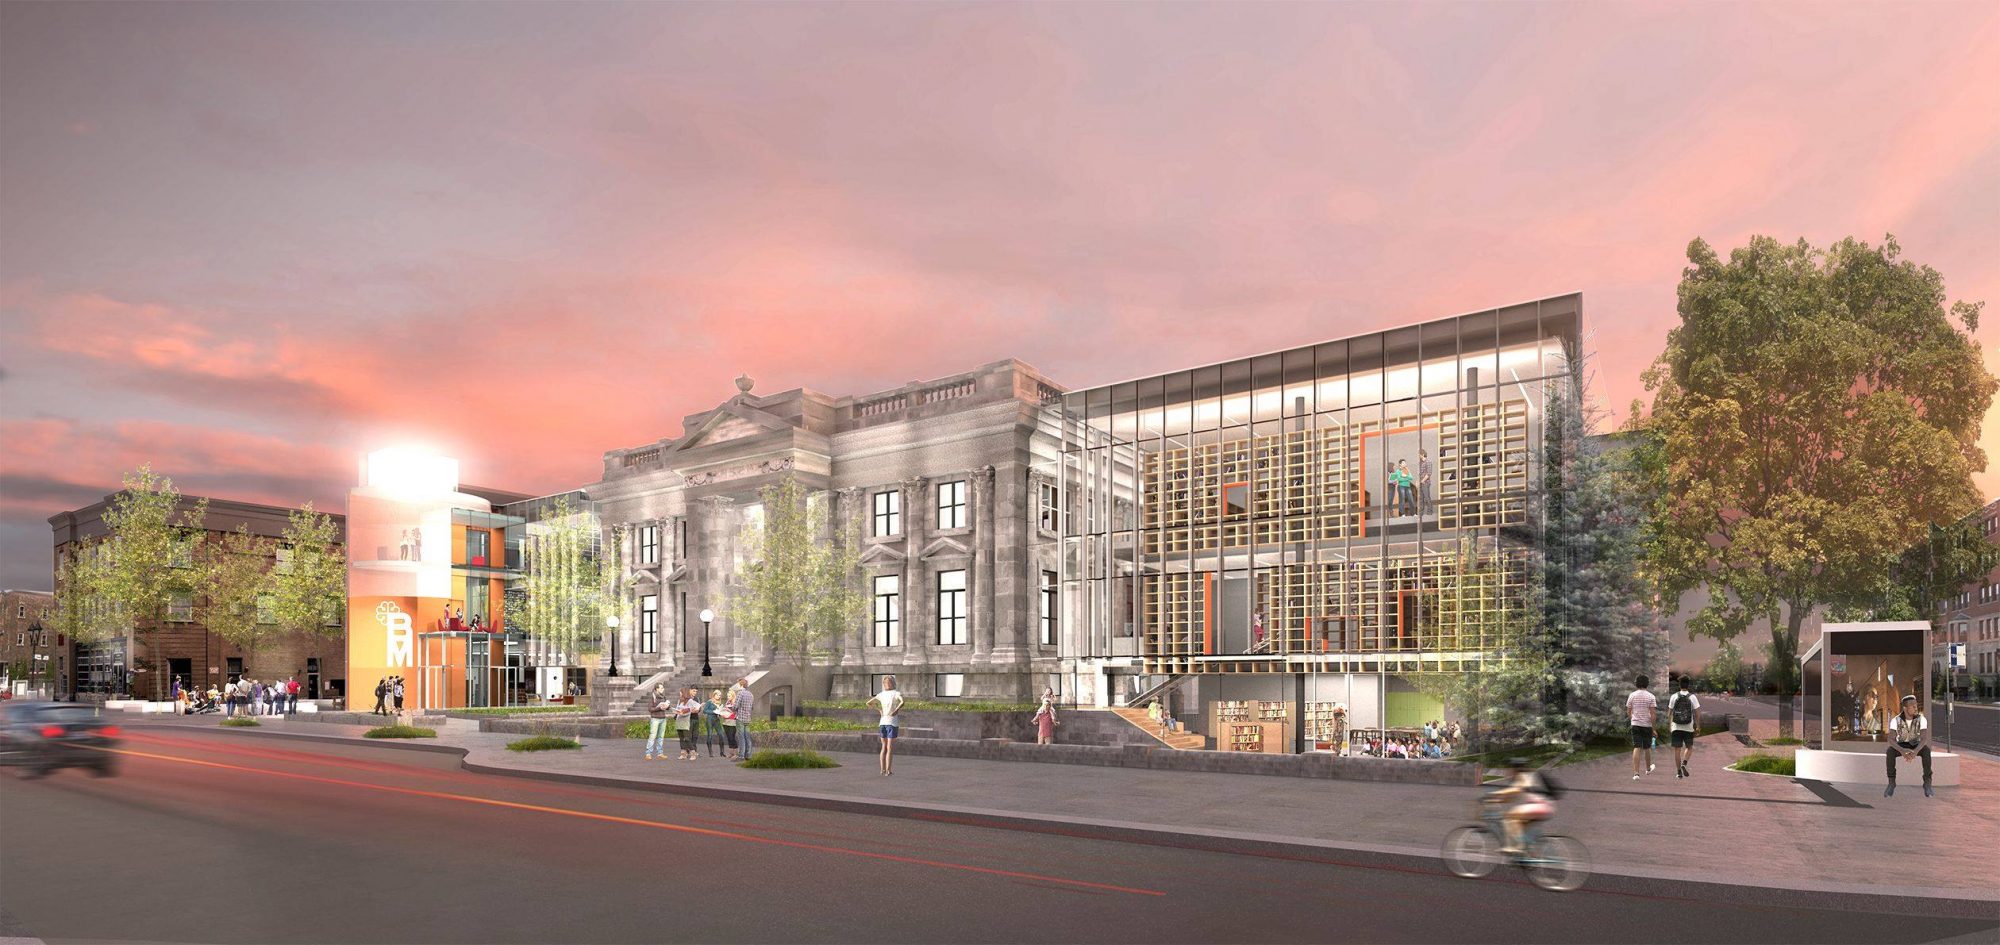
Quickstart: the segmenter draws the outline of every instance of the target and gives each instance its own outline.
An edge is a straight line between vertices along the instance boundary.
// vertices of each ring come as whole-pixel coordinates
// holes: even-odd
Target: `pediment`
[[[653,568],[649,567],[641,567],[634,570],[632,581],[634,585],[644,585],[648,584],[657,586],[661,583]]]
[[[684,565],[676,567],[669,573],[666,576],[663,583],[671,584],[684,582],[688,576],[688,570]]]
[[[890,563],[899,563],[906,560],[906,555],[885,542],[871,545],[858,557],[863,564]]]
[[[676,453],[764,435],[774,432],[790,432],[798,429],[786,419],[751,406],[739,397],[721,405],[693,424],[672,449]]]
[[[954,537],[942,536],[935,539],[925,546],[920,555],[924,559],[947,557],[969,557],[972,552],[968,546]]]

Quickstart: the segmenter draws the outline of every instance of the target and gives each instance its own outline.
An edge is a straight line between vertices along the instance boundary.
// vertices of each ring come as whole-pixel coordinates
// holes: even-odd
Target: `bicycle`
[[[1537,823],[1526,825],[1522,838],[1522,852],[1508,855],[1509,861],[1523,870],[1534,885],[1549,891],[1572,891],[1583,885],[1590,875],[1588,854],[1581,842],[1567,836],[1542,833]],[[1485,877],[1499,864],[1505,827],[1502,821],[1505,806],[1482,799],[1475,802],[1475,823],[1454,828],[1443,841],[1442,857],[1449,871],[1463,878],[1475,879]]]

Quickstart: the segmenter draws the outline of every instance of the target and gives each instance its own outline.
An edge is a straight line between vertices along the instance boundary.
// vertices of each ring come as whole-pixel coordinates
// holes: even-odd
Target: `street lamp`
[[[703,661],[701,675],[704,678],[712,677],[713,673],[710,665],[709,654],[710,625],[714,617],[713,610],[704,608],[698,616],[704,627],[703,642]]]
[[[611,634],[611,665],[608,677],[618,677],[618,636],[617,629],[619,622],[617,615],[606,615],[605,622]]]

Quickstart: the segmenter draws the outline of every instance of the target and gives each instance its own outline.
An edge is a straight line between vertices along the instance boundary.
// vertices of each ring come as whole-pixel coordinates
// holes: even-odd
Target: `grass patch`
[[[450,715],[497,716],[576,713],[584,713],[590,708],[586,705],[554,705],[550,706],[516,706],[450,709]]]
[[[1782,775],[1788,777],[1797,775],[1795,757],[1774,755],[1765,753],[1754,753],[1739,760],[1731,767],[1735,770],[1753,773]]]
[[[810,769],[839,767],[838,763],[822,753],[806,750],[764,750],[755,752],[749,760],[738,762],[739,767],[755,769]]]
[[[1803,740],[1796,737],[1781,736],[1762,740],[1762,744],[1773,746],[1794,746],[1804,744]]]
[[[221,723],[222,726],[229,727],[260,727],[260,723],[254,719],[241,717],[225,718]]]
[[[571,738],[549,735],[537,735],[509,742],[506,747],[509,751],[521,752],[572,749],[578,749],[582,747],[581,743]]]
[[[403,724],[392,724],[371,729],[363,733],[364,738],[382,739],[435,738],[437,733],[434,729]]]
[[[903,704],[903,709],[917,711],[986,712],[1033,712],[1039,708],[1039,704],[964,700],[935,701],[907,700]],[[864,700],[835,700],[831,701],[805,701],[803,707],[813,709],[870,709],[876,706]]]

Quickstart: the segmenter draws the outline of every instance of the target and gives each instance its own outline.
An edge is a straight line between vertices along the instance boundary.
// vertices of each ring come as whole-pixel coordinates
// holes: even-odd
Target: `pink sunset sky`
[[[468,481],[539,493],[595,479],[603,451],[679,434],[681,417],[724,400],[742,371],[765,393],[803,385],[835,394],[870,392],[1015,356],[1080,387],[1576,290],[1584,293],[1598,396],[1620,419],[1675,317],[1675,287],[1691,237],[1728,249],[1759,233],[1816,243],[1896,234],[1909,257],[1943,271],[1952,298],[2000,301],[2000,4],[994,5],[7,4],[0,18],[0,585],[49,586],[49,515],[96,500],[146,461],[193,493],[338,509],[361,450],[414,438],[462,456]],[[2000,310],[1979,329],[1989,367],[2000,373]],[[1999,410],[1985,420],[1984,449],[2000,457]],[[2000,496],[2000,468],[1978,482]]]

